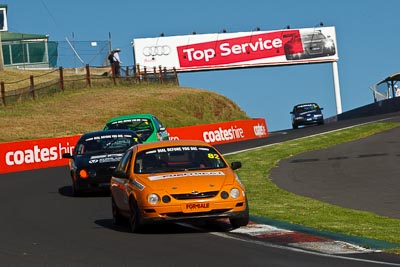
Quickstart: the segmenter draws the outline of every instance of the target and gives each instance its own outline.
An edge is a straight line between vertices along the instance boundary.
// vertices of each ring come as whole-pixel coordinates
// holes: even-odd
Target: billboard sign
[[[338,61],[335,27],[320,27],[316,28],[290,29],[272,31],[262,31],[229,33],[199,34],[176,36],[133,39],[135,62],[140,68],[152,69],[161,67],[169,70],[174,68],[178,71],[193,71],[215,69],[265,66],[274,65],[297,64]]]

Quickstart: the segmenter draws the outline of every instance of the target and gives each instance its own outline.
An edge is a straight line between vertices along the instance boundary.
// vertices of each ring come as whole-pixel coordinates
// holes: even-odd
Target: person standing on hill
[[[109,62],[111,66],[113,69],[113,73],[116,77],[120,77],[120,66],[122,62],[121,62],[119,54],[120,50],[121,51],[118,47],[117,49],[111,51],[108,57]]]
[[[114,50],[113,51],[113,60],[115,73],[116,77],[120,77],[121,73],[120,70],[121,66],[120,66],[122,62],[121,62],[119,54],[121,50],[118,48]]]
[[[111,71],[112,75],[115,75],[114,60],[114,50],[111,50],[110,53],[107,58],[108,58],[111,68]]]

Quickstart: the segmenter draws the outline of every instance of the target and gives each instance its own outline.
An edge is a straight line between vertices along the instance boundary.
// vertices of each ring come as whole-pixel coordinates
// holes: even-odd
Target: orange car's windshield
[[[190,170],[196,170],[209,169],[224,168],[227,166],[221,155],[213,148],[204,146],[173,146],[169,147],[157,148],[140,152],[137,155],[135,159],[135,173],[148,173],[171,172]]]

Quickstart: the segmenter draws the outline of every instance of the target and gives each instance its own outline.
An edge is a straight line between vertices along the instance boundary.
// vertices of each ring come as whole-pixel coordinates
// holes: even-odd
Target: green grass
[[[102,129],[107,120],[113,117],[137,113],[151,113],[155,115],[163,122],[166,127],[177,127],[220,122],[234,120],[249,119],[245,112],[229,99],[221,95],[205,90],[169,85],[153,84],[149,85],[141,84],[136,85],[77,89],[67,89],[63,92],[57,93],[51,96],[40,97],[36,100],[30,100],[0,108],[0,142],[5,142],[73,135]]]
[[[317,200],[293,194],[277,187],[270,179],[270,171],[281,160],[300,153],[321,149],[358,139],[400,126],[400,123],[373,123],[365,125],[307,138],[285,142],[241,153],[228,155],[225,157],[230,161],[241,160],[243,167],[237,171],[242,181],[246,186],[251,214],[276,220],[284,221],[314,228],[318,230],[370,238],[400,244],[400,220],[379,216],[372,213],[353,210],[321,202]],[[400,248],[393,251],[399,254]]]

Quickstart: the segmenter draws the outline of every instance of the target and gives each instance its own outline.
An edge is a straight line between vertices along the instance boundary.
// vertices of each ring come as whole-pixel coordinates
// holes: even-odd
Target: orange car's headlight
[[[234,199],[236,199],[240,197],[240,190],[236,188],[232,188],[230,191],[230,196]]]
[[[148,203],[152,205],[158,204],[160,200],[160,198],[157,194],[151,193],[153,194],[149,194],[147,198]]]

